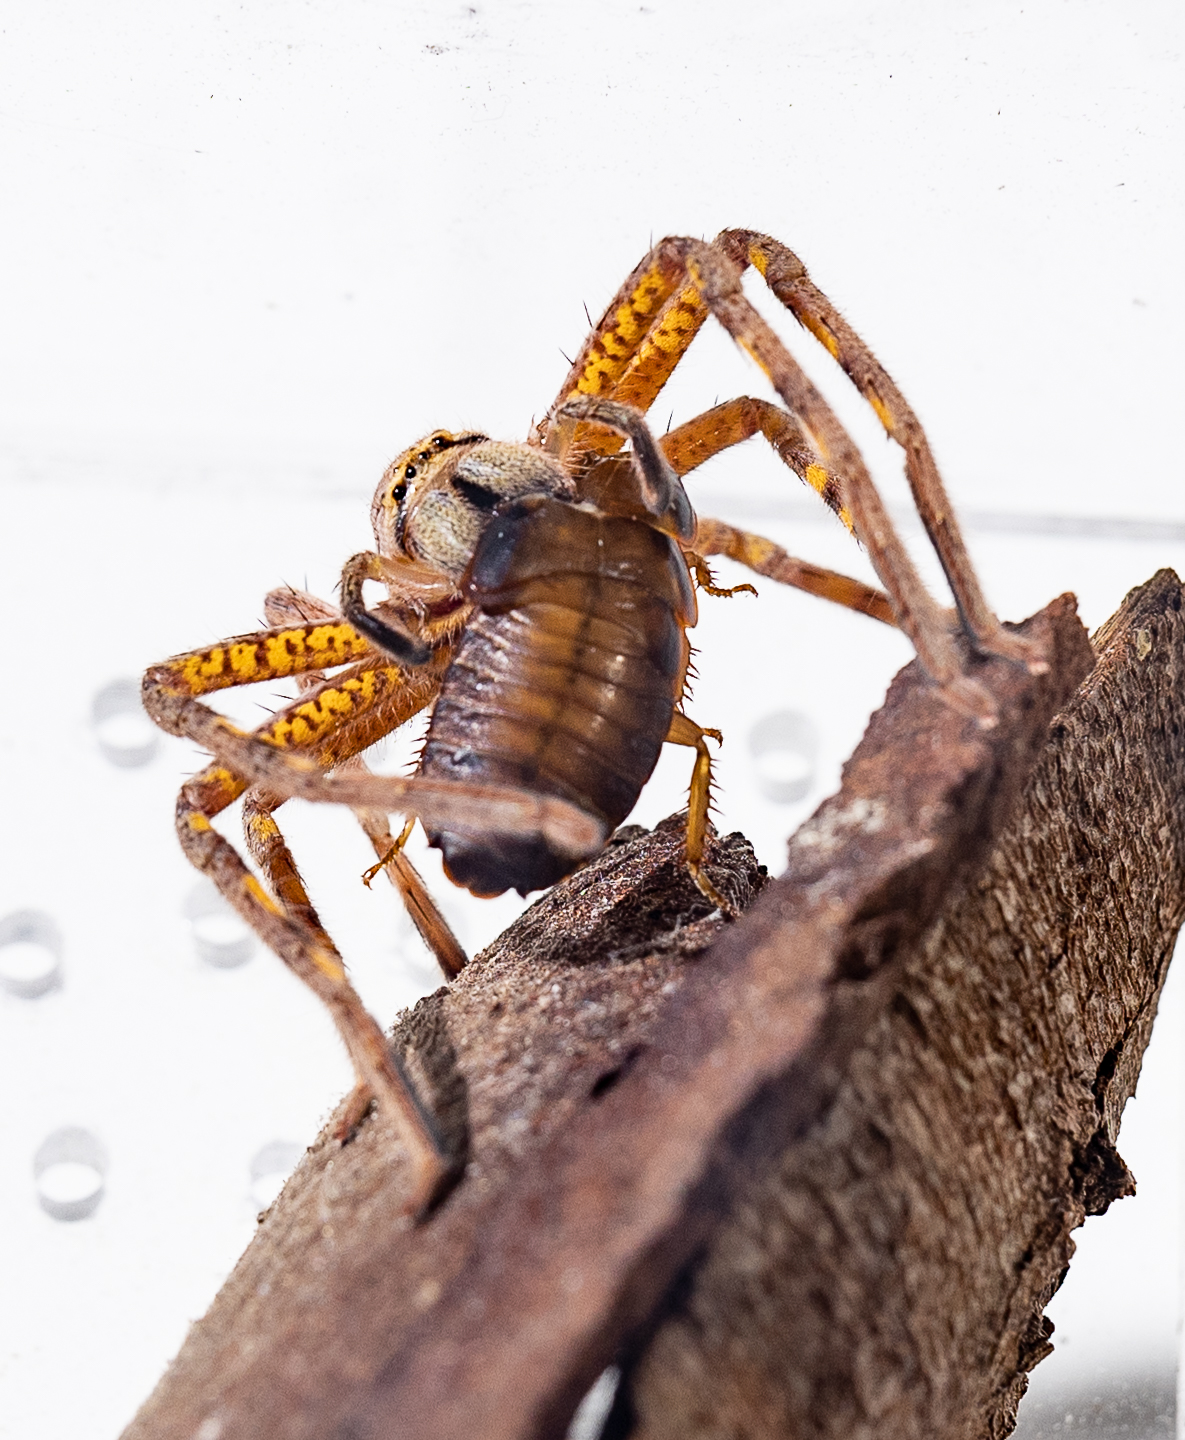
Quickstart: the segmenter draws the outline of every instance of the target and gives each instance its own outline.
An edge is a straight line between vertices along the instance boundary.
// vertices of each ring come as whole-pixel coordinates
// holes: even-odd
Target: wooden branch
[[[909,666],[895,682],[833,796],[792,841],[790,866],[731,927],[710,919],[682,867],[678,822],[626,840],[539,903],[458,979],[407,1016],[396,1038],[468,1161],[463,1183],[424,1225],[399,1217],[406,1181],[391,1137],[377,1118],[344,1150],[323,1136],[305,1158],[223,1290],[131,1427],[127,1437],[561,1437],[579,1396],[608,1361],[624,1357],[630,1376],[612,1424],[618,1435],[914,1434],[922,1422],[945,1434],[1002,1433],[1040,1342],[1039,1301],[1068,1255],[1068,1228],[1125,1184],[1111,1141],[1142,1050],[1179,914],[1184,843],[1179,791],[1182,653],[1179,584],[1163,575],[1108,629],[1102,666],[1060,720],[1026,804],[991,863],[990,880],[972,884],[1045,742],[1050,719],[1091,663],[1070,603],[1057,601],[1025,627],[1050,654],[1051,673],[1038,679],[998,662],[976,667],[1001,704],[1001,725],[987,733],[953,713]],[[713,880],[741,902],[761,885],[746,844],[732,836],[716,845]],[[1115,969],[1075,989],[1080,971],[1104,957]]]
[[[1069,1231],[1135,1188],[1115,1148],[1123,1106],[1133,1092],[1185,906],[1185,626],[1178,577],[1164,570],[1130,597],[1096,638],[1098,666],[1057,721],[1021,808],[995,849],[986,870],[908,957],[825,1116],[769,1169],[716,1233],[707,1254],[629,1364],[633,1374],[619,1396],[614,1430],[637,1440],[696,1436],[997,1437],[1010,1433],[1030,1369],[1052,1349],[1043,1308],[1061,1283],[1074,1248]]]

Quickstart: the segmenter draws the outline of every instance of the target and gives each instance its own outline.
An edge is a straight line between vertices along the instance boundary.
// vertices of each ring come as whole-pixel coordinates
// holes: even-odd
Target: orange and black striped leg
[[[984,688],[963,675],[962,662],[942,610],[925,587],[892,524],[859,451],[829,406],[766,322],[743,296],[738,265],[723,249],[688,239],[669,237],[654,248],[616,298],[571,369],[560,398],[576,392],[602,394],[644,410],[648,408],[690,344],[708,312],[714,313],[740,346],[759,362],[788,408],[802,421],[822,466],[841,477],[842,496],[856,532],[893,601],[898,624],[907,632],[922,662],[953,704],[988,725],[995,723],[995,707]],[[547,435],[548,448],[562,454],[576,444],[586,470],[619,447],[615,443],[593,442],[582,425],[580,435],[553,428]],[[649,323],[617,328],[616,316],[630,314],[631,284],[659,276],[648,311]]]
[[[148,715],[167,732],[187,737],[214,754],[248,784],[260,785],[278,795],[418,815],[430,823],[465,834],[483,834],[490,828],[541,836],[558,851],[582,860],[597,852],[605,839],[601,822],[568,802],[508,787],[357,774],[325,775],[326,771],[388,734],[434,700],[452,655],[453,639],[436,640],[427,664],[413,668],[375,662],[373,650],[350,624],[324,622],[238,638],[207,650],[191,652],[149,668],[144,677],[141,696]],[[357,649],[373,657],[326,681],[253,734],[243,730],[196,698],[217,689],[342,665]],[[456,616],[442,620],[442,626],[456,628]]]
[[[725,231],[716,242],[738,266],[753,264],[774,294],[832,355],[876,413],[888,435],[900,445],[905,454],[906,472],[919,514],[943,566],[965,626],[979,650],[1026,664],[1036,674],[1048,667],[1027,640],[1004,630],[984,597],[922,425],[888,372],[826,296],[813,283],[800,259],[785,246],[769,237],[750,230]]]
[[[721,744],[722,736],[718,730],[702,728],[680,711],[676,711],[665,739],[669,743],[691,747],[696,753],[689,798],[686,850],[687,867],[698,888],[725,915],[733,916],[737,913],[731,902],[717,890],[702,867],[711,795],[711,759],[704,737],[709,737]]]
[[[220,644],[179,655],[150,668],[143,679],[142,696],[147,713],[169,733],[184,734],[184,730],[171,729],[172,697],[183,699],[209,694],[219,690],[258,683],[346,665],[374,654],[368,642],[349,624],[339,619],[302,621],[228,639]]]
[[[214,828],[210,821],[243,792],[246,783],[223,766],[215,763],[184,786],[178,800],[176,826],[184,850],[193,865],[214,882],[220,892],[262,939],[312,988],[330,1010],[362,1084],[378,1099],[382,1112],[393,1122],[408,1152],[413,1173],[409,1208],[420,1212],[432,1204],[451,1179],[449,1165],[430,1114],[424,1109],[377,1025],[350,984],[338,952],[319,925],[293,867],[292,878],[281,876],[281,884],[307,913],[299,918],[268,894],[231,845]],[[256,828],[260,852],[276,854],[275,842],[266,832],[270,814]]]
[[[694,545],[703,556],[725,555],[759,574],[866,615],[895,628],[896,622],[891,602],[884,592],[857,579],[796,558],[769,539],[737,528],[714,518],[699,517]]]
[[[602,822],[565,800],[509,787],[344,772],[327,776],[326,772],[391,732],[435,699],[451,656],[452,644],[437,645],[427,666],[410,671],[393,664],[363,663],[325,681],[253,733],[244,731],[188,692],[190,656],[149,669],[142,688],[145,709],[162,728],[190,739],[215,755],[247,785],[258,785],[277,795],[420,816],[428,823],[464,834],[482,835],[490,829],[543,837],[554,849],[579,860],[599,852],[605,838]]]
[[[536,436],[562,461],[573,451],[585,465],[618,452],[623,442],[621,435],[596,430],[573,419],[555,421],[553,411],[572,394],[622,399],[644,412],[665,382],[708,312],[688,282],[681,240],[663,240],[645,256],[614,297],[582,347]],[[640,370],[645,379],[634,391],[649,383],[653,392],[647,397],[617,395],[624,376]]]
[[[761,434],[784,463],[814,489],[851,532],[851,516],[843,503],[841,482],[820,463],[818,455],[793,417],[773,403],[751,397],[739,397],[701,414],[665,435],[660,443],[674,470],[682,477],[726,449]],[[860,581],[795,558],[772,541],[717,520],[699,517],[694,547],[702,555],[723,554],[764,575],[896,626],[891,603],[884,593]]]
[[[367,887],[379,869],[385,869],[391,882],[396,888],[419,934],[441,967],[446,979],[456,978],[469,959],[403,848],[415,822],[408,821],[398,839],[392,838],[386,815],[382,811],[356,810],[355,815],[379,857],[379,863],[363,876]],[[265,614],[270,624],[290,623],[294,619],[330,619],[340,614],[332,605],[306,592],[287,587],[269,593],[265,600]],[[350,769],[366,773],[366,766],[360,756],[342,763],[337,770]],[[267,792],[253,791],[247,796],[263,795]]]
[[[408,1147],[413,1169],[412,1208],[428,1204],[448,1180],[448,1169],[431,1122],[347,978],[339,955],[318,921],[268,809],[276,803],[275,794],[254,807],[254,844],[277,887],[278,900],[269,894],[210,822],[248,787],[243,773],[217,762],[183,788],[178,804],[177,829],[185,853],[272,949],[324,1000],[334,1017],[363,1087],[376,1096]],[[252,736],[229,729],[270,756],[283,755],[284,746],[302,753],[291,759],[314,768],[339,763],[403,723],[435,696],[439,676],[405,677],[397,666],[376,664],[373,658],[294,701]],[[324,665],[340,665],[362,641],[349,625],[319,624],[249,637],[156,666],[144,678],[145,705],[158,723],[218,750],[209,740],[227,724],[194,695],[262,678],[261,669],[274,674],[305,674]]]
[[[817,451],[795,419],[782,408],[767,401],[750,397],[740,397],[714,407],[666,434],[659,443],[678,476],[683,477],[722,451],[761,434],[784,464],[815,491],[849,531],[853,531],[852,518],[844,504],[842,481],[822,464]]]
[[[963,663],[941,608],[927,590],[889,518],[861,455],[833,412],[772,329],[742,294],[738,269],[721,250],[688,241],[688,268],[708,306],[740,346],[762,366],[786,406],[801,420],[826,465],[839,475],[856,531],[893,602],[898,623],[911,640],[924,667],[942,689],[949,702],[987,727],[996,724],[996,706],[985,688],[963,673]]]

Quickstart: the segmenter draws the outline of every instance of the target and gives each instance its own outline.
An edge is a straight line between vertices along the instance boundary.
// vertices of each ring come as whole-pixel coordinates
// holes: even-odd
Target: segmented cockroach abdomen
[[[684,629],[695,620],[695,602],[685,561],[675,542],[649,525],[547,497],[533,497],[495,514],[479,544],[462,585],[475,607],[437,701],[419,768],[421,775],[509,787],[562,798],[602,821],[605,837],[625,819],[654,768],[682,691],[689,651]],[[553,884],[574,869],[581,858],[555,852],[542,837],[494,833],[479,840],[429,829],[429,842],[442,850],[449,878],[478,895],[491,896],[512,888],[524,894]]]

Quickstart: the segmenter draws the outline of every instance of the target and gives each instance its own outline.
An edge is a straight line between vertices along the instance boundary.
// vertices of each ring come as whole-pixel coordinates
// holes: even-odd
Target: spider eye
[[[424,451],[419,454],[418,459],[422,462],[426,462],[431,459],[430,452]]]
[[[437,449],[445,449],[449,442],[447,438],[443,435],[439,435],[434,438],[433,442]]]
[[[401,482],[392,487],[390,498],[392,502],[401,505],[406,494],[407,486],[405,482]]]
[[[409,480],[415,477],[417,473],[417,468],[413,465],[408,465],[404,472],[404,479]]]

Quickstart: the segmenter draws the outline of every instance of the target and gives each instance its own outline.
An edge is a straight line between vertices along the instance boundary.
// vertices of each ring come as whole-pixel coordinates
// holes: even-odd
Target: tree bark
[[[1052,1350],[1043,1309],[1064,1278],[1074,1247],[1069,1232],[1135,1187],[1115,1147],[1123,1106],[1133,1093],[1185,906],[1185,628],[1178,577],[1165,571],[1132,595],[1096,638],[1098,666],[1054,725],[1019,812],[996,846],[984,874],[961,895],[910,955],[825,1115],[756,1185],[715,1235],[706,1256],[669,1302],[649,1344],[633,1355],[614,1426],[637,1440],[665,1437],[1002,1437],[1012,1430],[1029,1371]]]
[[[949,709],[911,665],[898,677],[846,770],[842,787],[793,838],[787,873],[765,885],[741,836],[715,842],[711,876],[747,913],[733,926],[712,918],[682,867],[679,819],[620,843],[541,901],[459,977],[404,1018],[395,1039],[467,1163],[462,1183],[424,1223],[401,1216],[407,1175],[380,1116],[343,1149],[324,1134],[309,1151],[224,1288],[128,1431],[128,1440],[236,1440],[240,1437],[561,1437],[584,1389],[615,1358],[627,1372],[609,1428],[618,1436],[1003,1435],[1046,1338],[1040,1314],[1070,1255],[1069,1229],[1130,1186],[1113,1141],[1137,1072],[1181,912],[1185,855],[1181,585],[1163,571],[1102,632],[1100,666],[1049,728],[1092,662],[1089,646],[1065,598],[1025,625],[1051,659],[1041,678],[995,661],[975,667],[1000,704],[1001,724],[987,732]]]

